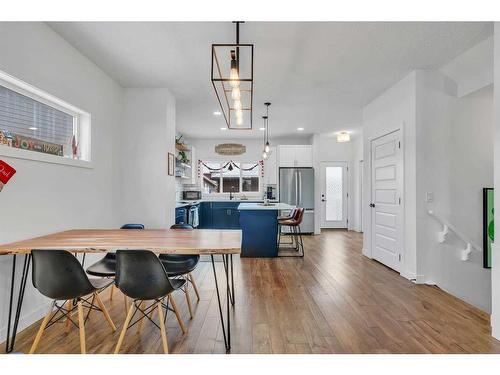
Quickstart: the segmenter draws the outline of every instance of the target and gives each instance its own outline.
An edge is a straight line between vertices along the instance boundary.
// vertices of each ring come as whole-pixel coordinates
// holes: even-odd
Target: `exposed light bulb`
[[[230,78],[230,84],[233,88],[238,87],[240,83],[239,80],[238,64],[236,59],[234,58],[233,57],[231,61]],[[231,51],[232,55],[234,52],[235,51]]]
[[[241,98],[241,92],[239,88],[240,87],[235,87],[232,89],[231,96],[233,100],[240,100]]]
[[[268,155],[266,151],[263,151],[262,156],[263,159],[266,160],[268,159]]]
[[[242,104],[240,100],[236,100],[234,103],[234,109],[237,110],[241,110],[242,108]]]
[[[238,116],[236,120],[237,125],[241,126],[243,123],[243,118],[241,117],[238,118]]]
[[[235,112],[236,119],[237,118],[242,118],[243,116],[243,111],[241,109],[237,109]]]
[[[270,146],[269,142],[266,142],[264,150],[266,153],[267,155],[270,151]]]

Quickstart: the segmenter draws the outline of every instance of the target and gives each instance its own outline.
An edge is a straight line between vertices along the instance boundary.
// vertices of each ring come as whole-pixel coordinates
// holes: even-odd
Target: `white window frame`
[[[220,192],[214,193],[204,193],[203,184],[203,178],[200,178],[200,189],[202,193],[208,196],[217,196],[217,197],[229,195],[231,194],[228,192],[223,192],[223,180],[224,178],[222,170],[222,166],[229,162],[229,160],[203,160],[204,163],[215,164],[219,164],[220,169],[221,171],[219,180],[220,186]],[[242,192],[242,178],[246,176],[241,175],[243,171],[239,168],[239,192],[235,192],[234,194],[255,195],[259,195],[262,193],[263,179],[261,174],[261,170],[262,166],[260,165],[259,161],[254,162],[242,161],[233,160],[234,163],[243,164],[259,164],[259,177],[258,175],[259,186],[258,191],[252,192]]]
[[[86,168],[93,168],[91,156],[91,117],[90,113],[84,111],[42,90],[10,75],[0,70],[0,85],[20,94],[54,108],[70,115],[74,118],[73,125],[76,138],[80,148],[80,159],[73,159],[65,157],[16,148],[4,145],[0,145],[0,156],[31,160],[50,163],[67,165]]]

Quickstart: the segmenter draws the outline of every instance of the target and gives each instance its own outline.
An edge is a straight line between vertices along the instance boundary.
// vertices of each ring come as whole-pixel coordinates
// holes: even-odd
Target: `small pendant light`
[[[269,156],[271,152],[269,140],[269,106],[272,104],[269,102],[267,102],[263,104],[267,105],[266,106],[265,133],[265,137],[266,141],[265,143],[264,150],[268,156]]]
[[[265,161],[266,160],[269,158],[269,154],[266,150],[266,146],[268,145],[266,137],[267,128],[266,124],[267,120],[267,116],[262,116],[264,124],[264,130],[265,128],[264,135],[264,148],[262,153],[262,157]]]

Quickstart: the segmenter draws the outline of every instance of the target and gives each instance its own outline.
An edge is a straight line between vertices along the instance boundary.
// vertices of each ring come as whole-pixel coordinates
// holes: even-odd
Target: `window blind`
[[[64,112],[0,85],[0,130],[8,131],[15,134],[65,146],[70,146],[74,131],[73,127],[74,121],[74,116]]]

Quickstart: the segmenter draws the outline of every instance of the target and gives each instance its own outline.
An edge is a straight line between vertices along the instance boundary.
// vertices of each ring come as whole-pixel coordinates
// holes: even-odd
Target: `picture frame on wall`
[[[168,174],[169,176],[173,176],[174,175],[175,165],[175,159],[174,154],[170,153],[168,153]]]
[[[492,243],[494,243],[494,188],[483,188],[483,268],[491,268],[492,248]]]

